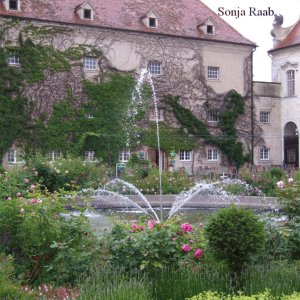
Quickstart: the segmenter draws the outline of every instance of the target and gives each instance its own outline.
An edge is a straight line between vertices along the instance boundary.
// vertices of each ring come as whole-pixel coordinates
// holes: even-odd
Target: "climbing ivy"
[[[159,126],[160,144],[161,149],[168,151],[173,151],[177,152],[180,150],[192,150],[197,148],[198,144],[196,140],[189,138],[187,134],[180,128],[176,129],[172,128],[166,124],[161,122]],[[143,145],[147,145],[153,148],[157,148],[157,130],[156,125],[152,124],[147,130],[142,131],[142,137],[141,142]]]
[[[179,104],[179,97],[175,97],[170,95],[165,96],[164,100],[171,108],[174,115],[183,129],[185,129],[188,133],[193,135],[197,138],[206,143],[215,144],[228,159],[229,163],[233,165],[238,169],[249,159],[249,155],[244,155],[243,144],[238,139],[237,131],[235,125],[237,120],[244,112],[244,102],[241,96],[236,91],[230,91],[224,98],[223,102],[224,104],[224,110],[219,113],[219,126],[221,134],[217,136],[210,133],[205,124],[205,123],[200,120],[188,109]]]

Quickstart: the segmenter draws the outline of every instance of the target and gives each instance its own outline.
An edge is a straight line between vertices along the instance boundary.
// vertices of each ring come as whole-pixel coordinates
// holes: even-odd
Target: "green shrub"
[[[15,267],[17,275],[23,274],[25,282],[33,283],[37,284],[42,283],[71,284],[75,283],[79,275],[87,271],[97,252],[97,242],[92,233],[87,219],[81,215],[76,217],[65,217],[61,214],[66,212],[64,208],[66,204],[70,205],[70,201],[56,194],[52,195],[43,195],[36,191],[32,194],[28,194],[29,198],[17,198],[0,202],[0,251],[13,256],[15,259]]]
[[[134,222],[131,224],[118,224],[113,228],[110,236],[112,256],[111,261],[113,265],[121,266],[127,269],[134,269],[149,270],[162,269],[166,267],[198,264],[203,253],[201,245],[199,232],[186,223],[180,225],[176,223],[158,223],[155,221],[148,221],[148,224],[143,222]]]
[[[148,167],[144,168],[138,167],[136,168],[129,168],[125,173],[122,178],[126,181],[136,186],[142,193],[147,194],[160,194],[159,179],[159,170],[156,168],[148,169]],[[194,181],[183,171],[174,172],[168,171],[163,171],[162,176],[162,188],[163,194],[177,194],[185,190],[190,189],[194,185]]]
[[[206,236],[208,240],[208,246],[214,256],[227,264],[232,273],[240,274],[247,263],[264,248],[266,236],[263,223],[258,221],[258,217],[256,216],[249,210],[232,205],[228,208],[220,209],[217,214],[211,218],[206,228]]]
[[[278,300],[278,297],[270,295],[270,291],[266,290],[265,292],[254,295],[248,296],[244,295],[241,291],[238,295],[228,295],[220,294],[216,292],[208,291],[200,294],[191,298],[187,298],[186,300],[258,300],[256,299],[263,300]],[[284,300],[295,300],[300,299],[300,293],[294,292],[293,294],[289,295],[284,295],[279,299]]]
[[[296,216],[298,217],[294,217],[292,220],[291,219],[287,225],[288,241],[288,246],[291,253],[291,258],[293,259],[300,260],[300,216]]]

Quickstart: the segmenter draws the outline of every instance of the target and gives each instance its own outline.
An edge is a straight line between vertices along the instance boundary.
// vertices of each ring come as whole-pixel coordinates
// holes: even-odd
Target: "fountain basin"
[[[184,208],[220,208],[228,206],[234,204],[247,208],[260,209],[272,209],[278,206],[276,197],[248,196],[235,196],[231,198],[225,197],[222,195],[195,195],[194,197],[184,204]],[[110,200],[110,195],[103,195],[101,200],[92,200],[90,203],[92,207],[97,208],[131,208],[135,207],[132,204],[119,201]],[[175,200],[176,195],[162,195],[162,199],[159,195],[145,195],[150,205],[155,208],[160,206],[161,198],[162,200],[164,208],[171,208]],[[125,195],[130,199],[143,208],[147,207],[144,201],[142,201],[138,195]]]

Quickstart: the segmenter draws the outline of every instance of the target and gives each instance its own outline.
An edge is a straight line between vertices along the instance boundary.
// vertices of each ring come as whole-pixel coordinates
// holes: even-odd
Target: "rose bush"
[[[131,223],[115,225],[109,237],[110,241],[110,247],[112,255],[111,262],[118,266],[122,266],[129,269],[134,268],[138,268],[142,270],[147,270],[170,267],[179,267],[185,265],[196,265],[201,262],[203,255],[203,241],[201,235],[201,226],[193,228],[189,223],[180,224],[176,222],[169,222],[161,223],[152,220],[147,222],[135,220]]]

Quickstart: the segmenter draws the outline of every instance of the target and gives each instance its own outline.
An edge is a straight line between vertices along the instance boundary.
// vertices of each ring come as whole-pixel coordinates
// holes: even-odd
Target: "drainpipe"
[[[250,88],[251,98],[251,162],[252,168],[253,170],[254,162],[254,93],[253,74],[253,54],[255,50],[256,52],[256,48],[254,48],[251,53],[251,84]]]

